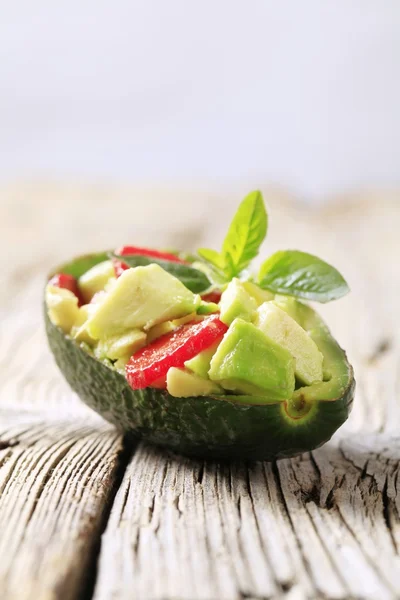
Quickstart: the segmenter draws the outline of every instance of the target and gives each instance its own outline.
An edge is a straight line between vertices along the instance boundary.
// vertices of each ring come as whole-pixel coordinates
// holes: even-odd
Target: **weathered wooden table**
[[[318,211],[292,204],[280,194],[270,194],[271,234],[265,251],[292,246],[315,252],[338,265],[352,285],[353,295],[321,309],[355,366],[358,383],[356,403],[350,420],[326,447],[290,460],[267,463],[221,465],[177,457],[141,443],[135,450],[126,447],[120,435],[76,399],[58,373],[46,345],[41,324],[41,288],[46,270],[71,254],[130,241],[196,246],[220,238],[223,225],[219,216],[233,212],[226,199],[212,198],[205,204],[206,194],[198,194],[199,202],[188,208],[184,195],[111,189],[45,186],[35,188],[16,186],[0,190],[1,244],[0,455],[0,600],[144,599],[155,600],[233,600],[247,598],[360,598],[383,599],[400,597],[400,483],[399,478],[400,438],[399,323],[400,195],[374,195]],[[214,217],[211,223],[205,215],[212,208]]]

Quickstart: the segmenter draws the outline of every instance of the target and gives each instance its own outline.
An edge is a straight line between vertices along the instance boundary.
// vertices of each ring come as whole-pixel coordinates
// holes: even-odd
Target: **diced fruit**
[[[115,254],[122,256],[142,255],[142,256],[158,258],[158,259],[163,260],[185,264],[190,264],[183,260],[177,256],[171,253],[159,251],[154,249],[130,246],[123,246],[115,251]],[[113,259],[113,263],[116,277],[119,277],[130,266],[117,259]]]
[[[162,336],[175,330],[182,325],[191,322],[202,319],[195,313],[190,313],[190,314],[180,318],[158,324],[148,330],[147,335],[147,344]]]
[[[80,277],[78,283],[84,302],[89,303],[97,292],[103,291],[110,280],[115,279],[114,267],[112,261],[108,260],[109,261],[104,261],[96,265],[90,269]]]
[[[220,342],[220,339],[207,349],[204,350],[194,357],[184,363],[185,367],[194,373],[204,378],[208,378],[208,372],[210,368],[210,362],[218,347]]]
[[[113,368],[120,372],[121,374],[125,376],[125,370],[127,362],[130,360],[130,355],[126,355],[122,357],[118,359],[117,359],[113,365]]]
[[[134,329],[120,336],[116,336],[100,341],[95,349],[95,355],[99,358],[119,359],[129,355],[129,357],[146,344],[146,334],[138,329]]]
[[[87,321],[96,309],[96,304],[85,304],[79,308],[78,316],[71,330],[71,337],[79,342],[84,342],[91,346],[93,345],[95,341],[89,334],[86,327]]]
[[[301,308],[303,305],[297,300],[295,298],[283,295],[277,294],[273,302],[276,305],[282,310],[284,311],[293,319],[300,325],[303,326],[301,315]]]
[[[219,312],[220,309],[218,304],[211,302],[206,302],[202,300],[197,310],[197,314],[202,315],[215,314],[213,313]]]
[[[323,368],[322,370],[323,357],[316,344],[302,327],[283,310],[275,304],[271,302],[266,302],[259,307],[257,311],[257,318],[255,324],[260,330],[277,343],[288,350],[295,359],[295,374],[300,381],[307,385],[311,385],[312,383],[322,381],[323,377]]]
[[[150,387],[158,389],[166,390],[167,388],[167,383],[166,376],[163,376],[153,382]]]
[[[159,338],[169,333],[173,332],[177,328],[173,325],[173,321],[165,321],[167,322],[160,323],[150,328],[147,333],[147,342],[150,343]]]
[[[253,395],[266,396],[273,399],[280,400],[288,399],[292,396],[295,384],[294,371],[294,361],[290,353],[265,335],[254,325],[238,318],[232,324],[224,337],[211,361],[209,377],[227,389]]]
[[[58,273],[53,276],[48,283],[49,286],[56,287],[61,289],[65,289],[71,291],[78,299],[78,305],[83,304],[83,300],[79,289],[77,280],[71,275],[63,273]]]
[[[185,324],[176,330],[157,339],[133,355],[126,367],[126,374],[128,382],[133,389],[142,389],[149,386],[158,379],[166,375],[170,367],[183,367],[185,362],[205,349],[210,347],[213,343],[222,338],[227,329],[226,325],[221,322],[216,315],[212,315],[199,322]]]
[[[172,396],[179,397],[187,397],[206,396],[223,393],[223,389],[214,382],[202,378],[194,374],[179,368],[171,367],[167,374],[167,390]]]
[[[258,306],[267,301],[274,299],[274,294],[268,290],[264,290],[254,283],[249,281],[242,283],[247,292],[253,297],[256,302]]]
[[[222,295],[220,305],[220,318],[225,324],[229,325],[237,318],[241,318],[245,320],[251,321],[255,315],[257,305],[255,300],[247,292],[242,282],[241,282],[236,278],[231,281]]]
[[[143,267],[130,268],[121,275],[95,313],[88,321],[88,331],[96,339],[105,339],[125,332],[132,329],[139,328],[149,329],[159,323],[184,316],[195,311],[200,299],[187,289],[179,280],[168,273],[158,265],[154,264]]]
[[[222,293],[219,291],[214,291],[207,294],[203,295],[202,294],[202,299],[204,302],[217,304],[220,302]]]
[[[69,334],[72,327],[79,317],[78,298],[73,292],[66,288],[55,286],[49,283],[46,288],[45,298],[49,316],[50,319],[53,324],[61,328],[65,333]]]

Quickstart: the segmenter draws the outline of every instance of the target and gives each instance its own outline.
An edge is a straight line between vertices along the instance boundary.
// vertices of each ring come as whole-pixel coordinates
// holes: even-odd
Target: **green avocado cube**
[[[302,326],[301,314],[301,310],[302,304],[294,298],[288,296],[277,294],[274,299],[273,303],[286,313],[300,325]]]
[[[96,304],[90,303],[91,304],[86,304],[80,307],[78,317],[73,326],[70,334],[72,338],[79,342],[83,342],[91,346],[93,345],[95,341],[89,334],[86,327],[87,322],[90,316],[95,312],[96,308]]]
[[[95,349],[95,355],[99,358],[120,359],[126,356],[132,356],[134,353],[145,345],[147,336],[144,332],[138,329],[134,329],[120,336],[116,336],[103,340],[99,341]]]
[[[248,294],[253,297],[256,302],[258,306],[267,301],[274,299],[274,294],[267,290],[263,290],[260,286],[250,281],[246,281],[248,282],[243,282],[243,285]]]
[[[235,277],[228,285],[221,297],[220,304],[220,320],[229,326],[234,320],[236,318],[241,318],[245,320],[251,321],[255,314],[257,304],[253,297],[247,292],[242,282]]]
[[[185,367],[194,373],[201,377],[208,379],[208,372],[210,368],[210,362],[218,347],[220,342],[220,339],[205,350],[204,350],[194,357],[184,363]]]
[[[254,325],[237,317],[228,329],[211,361],[209,373],[210,379],[219,383],[223,388],[247,394],[265,396],[277,400],[284,400],[290,398],[294,391],[295,382],[294,371],[294,360],[290,353],[267,336]]]
[[[167,377],[167,390],[172,396],[179,397],[188,397],[205,396],[224,393],[220,386],[213,382],[202,378],[192,373],[190,373],[182,369],[172,367],[168,370]]]
[[[197,310],[197,314],[202,315],[207,315],[215,313],[219,311],[219,305],[213,302],[211,302],[201,301],[201,302]]]
[[[307,385],[322,381],[323,377],[323,356],[316,344],[304,329],[288,314],[274,303],[270,302],[266,302],[259,307],[257,311],[257,318],[255,322],[256,326],[265,334],[291,353],[295,360],[295,374],[300,381]]]
[[[158,265],[152,264],[147,266],[128,269],[119,277],[86,325],[90,334],[94,339],[106,339],[123,333],[132,329],[149,329],[156,324],[173,319],[179,318],[195,311],[200,301],[200,297],[195,295],[189,290],[175,277],[168,273]]]
[[[70,333],[71,329],[79,317],[78,298],[70,290],[50,285],[47,285],[45,294],[45,298],[49,317],[52,323],[56,326],[60,327],[66,334]]]
[[[98,292],[104,290],[109,281],[115,279],[114,267],[111,260],[107,260],[96,265],[90,269],[79,278],[78,285],[85,303],[89,303],[94,295]]]

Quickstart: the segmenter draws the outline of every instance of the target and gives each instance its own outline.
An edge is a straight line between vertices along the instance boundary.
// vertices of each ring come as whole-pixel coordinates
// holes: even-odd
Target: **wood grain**
[[[294,246],[318,254],[339,267],[352,285],[353,295],[320,309],[355,366],[358,385],[356,404],[350,420],[329,444],[314,452],[276,463],[205,463],[167,454],[143,443],[128,462],[119,434],[80,403],[61,378],[48,353],[41,325],[41,295],[44,273],[70,254],[133,239],[166,245],[198,246],[222,237],[223,216],[232,210],[226,197],[209,198],[219,219],[207,220],[207,205],[184,203],[185,194],[132,193],[128,190],[47,186],[36,188],[18,186],[0,190],[0,217],[5,227],[0,258],[0,486],[0,600],[82,600],[93,596],[97,600],[231,600],[277,598],[392,599],[400,597],[400,497],[398,472],[400,455],[400,324],[397,314],[400,291],[400,270],[396,264],[400,253],[400,195],[371,195],[317,211],[292,203],[276,190],[268,194],[270,209],[270,237],[263,253]],[[79,221],[83,204],[91,226]],[[148,231],[145,227],[149,213],[157,215]],[[28,251],[15,242],[22,238],[31,244]]]
[[[108,504],[112,497],[118,466],[118,457],[122,449],[120,436],[108,425],[81,420],[56,418],[50,414],[13,413],[9,410],[0,412],[0,587],[2,599],[41,599],[52,600],[76,598],[88,582],[95,559],[95,554]]]
[[[106,531],[103,537],[95,600],[139,598],[189,598],[208,599],[275,598],[289,593],[312,598],[393,598],[400,589],[400,569],[397,544],[400,522],[397,482],[400,439],[371,435],[358,442],[343,440],[301,457],[277,463],[225,464],[205,463],[173,456],[143,444],[134,456],[116,497]]]

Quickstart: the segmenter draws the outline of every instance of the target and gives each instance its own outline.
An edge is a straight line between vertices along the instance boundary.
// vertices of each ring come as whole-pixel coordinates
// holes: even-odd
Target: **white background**
[[[107,2],[99,0],[3,0],[0,4],[0,181],[40,178],[93,181],[149,182],[214,186],[247,182],[254,188],[271,183],[281,185],[312,201],[363,186],[394,186],[400,183],[400,0],[115,0]]]

